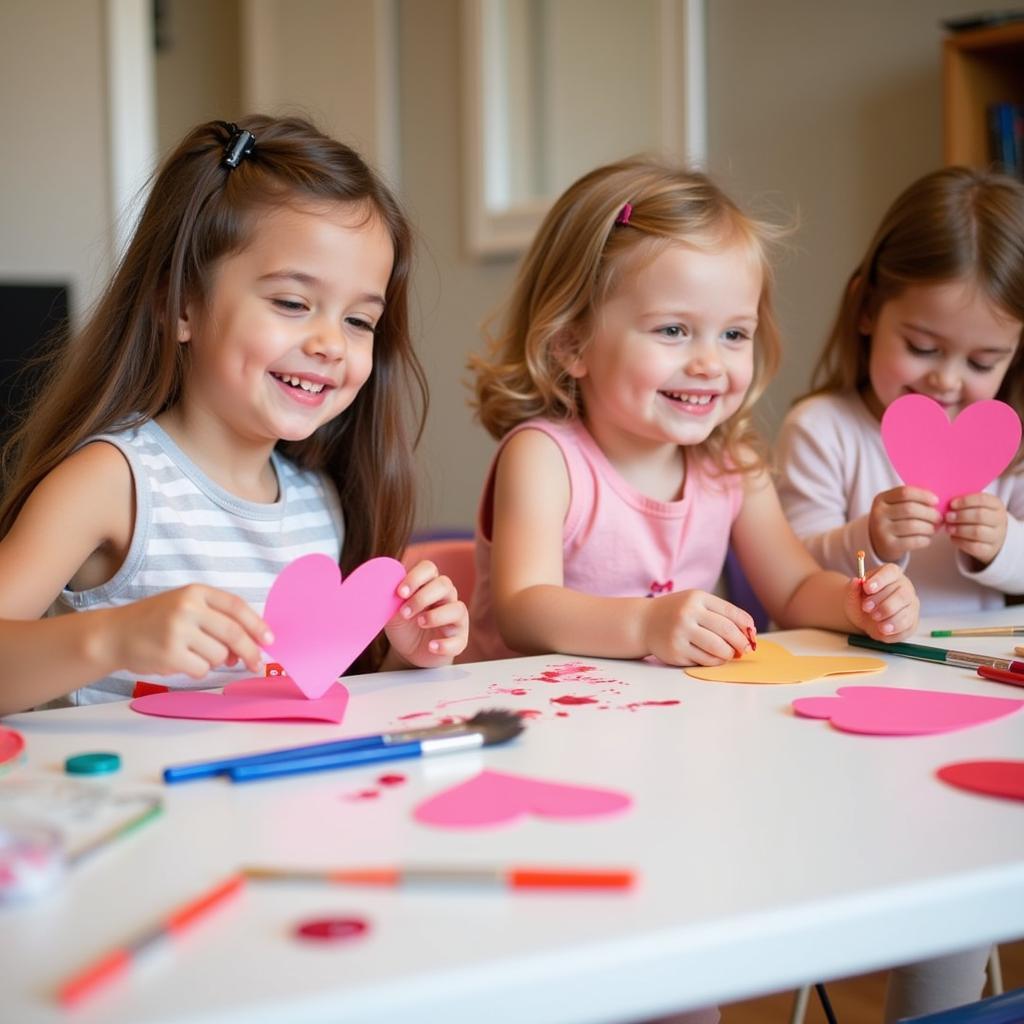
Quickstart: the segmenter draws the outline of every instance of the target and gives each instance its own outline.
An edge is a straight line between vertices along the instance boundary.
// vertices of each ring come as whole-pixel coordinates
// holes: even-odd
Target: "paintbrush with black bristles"
[[[507,742],[524,730],[523,722],[514,712],[500,709],[481,710],[463,722],[441,724],[430,727],[344,739],[290,748],[284,748],[229,758],[172,766],[164,770],[164,782],[175,783],[226,774],[235,783],[285,775],[327,770],[401,758],[427,756],[476,748]]]

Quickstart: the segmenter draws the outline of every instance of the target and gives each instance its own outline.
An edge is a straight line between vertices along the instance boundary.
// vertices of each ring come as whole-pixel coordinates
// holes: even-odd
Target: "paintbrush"
[[[847,640],[849,645],[871,649],[899,656],[946,664],[951,666],[974,668],[983,665],[1007,671],[1024,672],[1024,662],[912,643],[879,641],[863,635],[848,635]]]
[[[227,773],[235,781],[247,781],[249,777],[237,778],[235,773],[243,773],[262,767],[289,765],[342,758],[338,763],[324,763],[322,767],[290,770],[316,770],[404,757],[413,757],[474,748],[507,741],[522,732],[523,723],[514,712],[496,709],[480,711],[465,722],[451,723],[424,728],[363,736],[289,748],[283,748],[234,757],[170,766],[164,770],[164,782],[175,783]],[[250,777],[267,777],[277,773],[264,772]]]
[[[932,630],[930,636],[935,637],[980,636],[999,636],[1003,635],[1016,636],[1024,636],[1024,626],[990,626],[988,627],[980,627],[953,629],[942,629]]]

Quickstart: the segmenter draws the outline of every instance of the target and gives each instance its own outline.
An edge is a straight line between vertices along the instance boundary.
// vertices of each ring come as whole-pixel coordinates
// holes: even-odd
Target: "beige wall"
[[[780,270],[780,306],[786,337],[785,367],[763,406],[769,432],[806,381],[843,283],[882,210],[901,187],[940,162],[940,18],[976,10],[978,0],[862,0],[858,4],[832,0],[707,0],[710,169],[739,199],[781,220],[799,216],[799,226]],[[434,525],[469,525],[493,443],[472,421],[466,403],[464,360],[480,343],[479,322],[509,292],[516,262],[471,260],[461,245],[460,89],[458,0],[376,0],[374,18],[397,9],[401,189],[422,241],[413,302],[420,346],[434,395],[421,460],[424,489],[419,522]],[[71,279],[76,307],[91,299],[109,271],[109,198],[102,0],[5,0],[0,6],[0,137],[0,274],[9,279]],[[276,97],[292,89],[323,91],[320,101],[305,105],[348,140],[373,139],[368,152],[388,151],[386,119],[372,103],[344,113],[336,83],[356,65],[340,66],[343,52],[363,53],[355,85],[344,90],[349,100],[389,67],[380,51],[367,61],[363,4],[308,0],[313,24],[331,24],[331,33],[280,27],[289,46],[306,54],[305,63],[243,69],[243,94]],[[244,0],[243,6],[264,28],[278,26],[283,0]],[[1020,0],[986,0],[985,8],[1013,8]],[[231,90],[221,82],[217,108]],[[180,12],[199,0],[176,0]],[[388,35],[374,29],[374,47]]]
[[[157,137],[159,153],[164,154],[178,142],[190,128],[201,122],[214,119],[231,120],[242,114],[240,58],[241,44],[241,24],[238,0],[173,0],[165,4],[161,35],[165,44],[155,55]]]
[[[777,220],[799,223],[779,267],[779,302],[785,345],[782,371],[762,403],[764,429],[772,434],[792,400],[807,388],[812,367],[839,302],[840,293],[885,209],[904,187],[942,162],[941,19],[987,9],[1020,7],[1011,0],[979,4],[974,0],[865,0],[847,4],[838,0],[708,0],[709,169],[734,195]]]
[[[941,164],[940,19],[979,10],[1019,7],[1019,0],[866,0],[707,0],[709,169],[741,201],[777,221],[800,221],[779,268],[779,304],[785,336],[784,368],[761,406],[764,428],[772,435],[791,400],[807,386],[810,371],[843,285],[884,208],[913,178]],[[460,385],[466,354],[479,345],[478,322],[511,287],[515,262],[479,263],[468,260],[459,246],[459,207],[457,0],[405,1],[400,4],[402,153],[404,194],[426,244],[417,278],[421,350],[429,369],[434,400],[421,460],[429,484],[420,522],[442,525],[470,524],[492,444],[465,409],[466,390]]]
[[[21,282],[70,282],[72,314],[77,316],[94,298],[109,272],[111,247],[106,95],[104,69],[104,29],[101,0],[4,0],[0,7],[0,236],[0,279]]]

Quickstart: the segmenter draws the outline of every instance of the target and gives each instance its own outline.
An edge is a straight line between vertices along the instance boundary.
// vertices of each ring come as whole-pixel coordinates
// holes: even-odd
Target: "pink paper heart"
[[[1024,800],[1024,761],[996,760],[994,761],[971,761],[954,763],[941,767],[937,773],[940,779],[953,786],[970,791],[1009,799]]]
[[[360,565],[342,582],[339,566],[326,555],[313,554],[297,558],[281,572],[273,583],[264,608],[264,618],[274,634],[274,642],[264,649],[279,664],[308,698],[318,698],[351,664],[396,613],[403,602],[395,591],[407,572],[401,563],[391,558],[374,558]]]
[[[797,714],[805,717],[829,719],[834,727],[847,732],[875,735],[916,735],[951,731],[991,721],[1011,713],[1024,706],[1024,701],[1011,699],[934,691],[866,686],[839,687],[834,697],[808,697],[795,700],[792,705]]]
[[[885,410],[881,423],[882,439],[892,465],[905,484],[933,491],[939,498],[938,512],[944,515],[952,498],[980,492],[1006,469],[1020,446],[1022,426],[1017,413],[1007,404],[994,400],[979,401],[967,407],[951,423],[940,404],[923,395],[911,394],[900,397]]]
[[[181,690],[150,694],[133,700],[130,705],[133,710],[145,714],[176,718],[230,720],[274,720],[293,719],[325,721],[339,723],[343,720],[349,697],[348,689],[336,682],[320,698],[308,699],[289,677],[279,676],[268,678],[253,677],[236,681],[225,686],[223,694],[213,692]]]
[[[419,822],[444,827],[483,827],[508,823],[530,814],[543,818],[572,819],[600,816],[620,811],[630,806],[633,800],[627,795],[617,791],[559,783],[493,771],[485,770],[469,780],[431,797],[416,807],[413,815]]]

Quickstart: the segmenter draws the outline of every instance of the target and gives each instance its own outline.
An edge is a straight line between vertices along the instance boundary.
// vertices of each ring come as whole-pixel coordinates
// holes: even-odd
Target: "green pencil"
[[[1024,662],[970,653],[911,643],[878,641],[867,636],[850,634],[847,638],[849,645],[871,649],[894,655],[959,667],[976,668],[982,665],[1017,672],[1024,672]]]
[[[930,636],[935,637],[978,636],[999,636],[1004,635],[1017,636],[1024,635],[1024,626],[993,626],[985,627],[939,630],[932,630]]]

